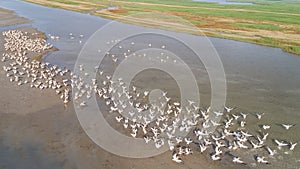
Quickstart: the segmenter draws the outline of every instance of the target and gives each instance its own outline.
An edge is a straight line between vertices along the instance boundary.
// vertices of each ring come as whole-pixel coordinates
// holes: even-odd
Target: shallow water
[[[262,119],[261,124],[271,124],[271,138],[277,138],[286,139],[295,142],[300,140],[300,133],[296,131],[300,130],[300,106],[299,102],[300,98],[300,57],[295,55],[284,52],[280,49],[262,46],[230,40],[215,38],[209,38],[212,43],[218,52],[224,67],[227,79],[227,105],[238,107],[238,111],[251,112],[265,112],[266,116]],[[0,6],[14,11],[21,16],[33,20],[32,26],[47,34],[51,34],[56,36],[60,36],[60,40],[47,40],[54,45],[60,50],[51,54],[44,59],[55,64],[72,68],[81,49],[84,43],[93,33],[104,25],[109,22],[109,20],[85,14],[50,8],[19,1],[11,0],[0,0]],[[299,167],[300,152],[297,146],[292,155],[283,155],[283,160],[275,161],[271,166],[261,166],[261,168],[295,168]],[[207,76],[204,72],[203,77],[198,83],[201,95],[202,105],[208,105],[210,86]],[[292,123],[297,125],[288,132],[282,129],[277,123]],[[204,68],[192,59],[187,59],[191,68],[196,70]],[[249,127],[257,124],[253,116],[249,122]],[[74,34],[74,39],[70,39],[70,33]],[[7,152],[0,144],[0,148]],[[154,40],[153,43],[161,43]],[[82,33],[83,38],[79,37]],[[185,36],[196,37],[192,35]],[[12,154],[11,156],[17,160]],[[251,130],[257,130],[256,128]]]

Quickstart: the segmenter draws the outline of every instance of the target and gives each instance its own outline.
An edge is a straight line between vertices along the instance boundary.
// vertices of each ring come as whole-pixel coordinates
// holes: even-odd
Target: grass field
[[[283,50],[300,55],[300,2],[296,0],[295,1],[287,0],[232,0],[242,2],[250,2],[254,5],[232,5],[202,2],[196,2],[189,0],[121,0],[116,1],[102,0],[27,0],[27,1],[47,6],[88,13],[125,22],[146,26],[168,29],[196,34],[205,34],[209,36],[231,39],[282,48]],[[158,14],[159,16],[170,15],[181,17],[201,29],[202,33],[186,28],[188,27],[177,25],[175,29],[173,23],[164,17],[158,17],[151,21],[150,18],[145,18],[140,15],[134,15],[142,12],[146,12]],[[107,9],[111,4],[118,7],[114,9]],[[131,17],[122,18],[129,15]]]

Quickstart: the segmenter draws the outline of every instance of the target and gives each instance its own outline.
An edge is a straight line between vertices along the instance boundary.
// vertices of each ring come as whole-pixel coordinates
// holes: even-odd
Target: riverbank
[[[185,1],[178,0],[174,1],[159,1],[153,0],[143,1],[137,0],[129,1],[113,1],[112,5],[109,0],[98,1],[84,0],[86,1],[68,0],[52,0],[48,1],[44,0],[28,0],[26,1],[42,5],[70,10],[91,14],[128,23],[131,23],[139,25],[195,34],[211,36],[221,38],[230,39],[281,48],[285,51],[300,55],[300,29],[299,25],[300,15],[298,11],[300,10],[300,4],[295,2],[280,1],[276,2],[259,1],[254,1],[254,5],[224,5],[212,3]],[[161,17],[167,15],[177,16],[186,20],[201,30],[201,31],[188,30],[185,25],[177,25],[174,28],[174,23],[168,21],[163,17]],[[144,12],[154,13],[158,16],[145,18],[145,15],[139,15]]]

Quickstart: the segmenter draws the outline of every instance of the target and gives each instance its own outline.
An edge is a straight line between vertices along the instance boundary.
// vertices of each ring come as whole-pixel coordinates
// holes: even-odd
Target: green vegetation
[[[270,44],[268,45],[273,46],[278,47],[279,45],[279,44],[275,39],[267,37],[262,37],[258,39],[255,41],[259,44]]]
[[[178,12],[187,13],[190,15],[211,16],[226,17],[230,18],[249,19],[259,21],[271,21],[284,23],[293,24],[300,24],[300,14],[297,16],[290,15],[277,13],[270,13],[245,11],[233,10],[225,10],[221,8],[218,8],[218,10],[208,9],[203,9],[199,10],[198,8],[180,8],[176,7],[154,6],[150,6],[140,5],[136,6],[128,5],[123,5],[127,8],[142,11],[148,10],[166,12]],[[300,12],[300,7],[299,10]]]
[[[147,12],[159,14],[162,16],[166,15],[177,16],[186,20],[205,32],[206,35],[243,41],[282,48],[284,50],[293,53],[300,54],[300,3],[292,0],[230,0],[241,2],[250,2],[255,5],[249,5],[223,4],[203,2],[197,2],[190,0],[116,0],[114,1],[106,0],[41,0],[37,1],[33,0],[26,0],[35,3],[71,10],[90,13],[99,16],[122,21],[123,22],[138,24],[151,27],[158,27],[163,29],[170,29],[163,25],[156,25],[149,22],[143,22],[139,23],[135,19],[129,20],[121,20],[125,16],[131,15],[132,17],[139,12]],[[115,6],[120,7],[113,10],[99,10],[109,7],[111,3]],[[156,20],[165,21],[164,17],[154,19]],[[184,31],[190,33],[196,33],[189,30]],[[171,28],[170,30],[175,30]]]
[[[47,7],[55,8],[59,8],[61,6],[50,4],[46,6],[49,6]]]
[[[80,3],[72,1],[62,0],[50,0],[52,1],[66,4],[73,5],[80,5]]]
[[[245,23],[235,23],[237,24],[232,24],[235,26],[249,28],[257,29],[270,30],[274,30],[279,31],[280,29],[280,27],[276,25],[270,24],[261,24]]]
[[[300,46],[289,46],[284,49],[284,50],[291,53],[298,54],[300,53]]]

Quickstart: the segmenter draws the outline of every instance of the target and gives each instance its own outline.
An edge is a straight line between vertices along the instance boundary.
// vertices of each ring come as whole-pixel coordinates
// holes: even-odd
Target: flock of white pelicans
[[[264,117],[264,113],[249,114],[235,111],[234,108],[226,107],[221,111],[214,111],[209,108],[204,109],[196,106],[194,102],[190,100],[186,100],[184,105],[169,98],[166,91],[158,100],[156,104],[151,104],[146,103],[150,92],[146,90],[143,91],[134,86],[129,89],[125,88],[125,84],[121,78],[116,81],[112,81],[112,77],[98,70],[98,78],[94,79],[90,82],[84,82],[80,75],[76,75],[67,69],[62,69],[55,65],[32,59],[27,56],[29,52],[40,53],[53,47],[49,44],[46,44],[46,40],[37,37],[33,38],[35,34],[24,32],[17,30],[11,30],[3,32],[5,39],[5,51],[1,60],[4,64],[3,69],[10,80],[18,85],[29,84],[32,88],[45,89],[53,89],[60,97],[66,105],[71,99],[71,95],[72,87],[74,92],[73,101],[83,108],[88,106],[86,100],[95,94],[106,104],[110,114],[113,115],[118,125],[122,125],[131,137],[138,138],[143,138],[146,144],[153,141],[157,150],[166,144],[173,153],[172,160],[177,163],[184,163],[183,159],[197,151],[209,154],[212,160],[221,160],[224,156],[229,154],[232,158],[232,163],[242,164],[246,164],[242,158],[237,156],[235,152],[255,150],[254,160],[258,163],[269,164],[269,159],[276,156],[281,152],[287,154],[295,149],[297,142],[291,142],[280,139],[270,138],[268,131],[272,126],[267,124],[259,125],[259,132],[255,133],[251,133],[246,130],[248,114],[256,117],[257,123]],[[291,130],[294,124],[282,124],[282,130]],[[84,65],[80,65],[79,70],[83,76],[89,76],[84,71]],[[272,140],[268,146],[267,142],[268,138]],[[116,56],[111,56],[114,61]],[[147,110],[148,114],[142,113]],[[129,107],[134,107],[134,109],[129,109]]]

